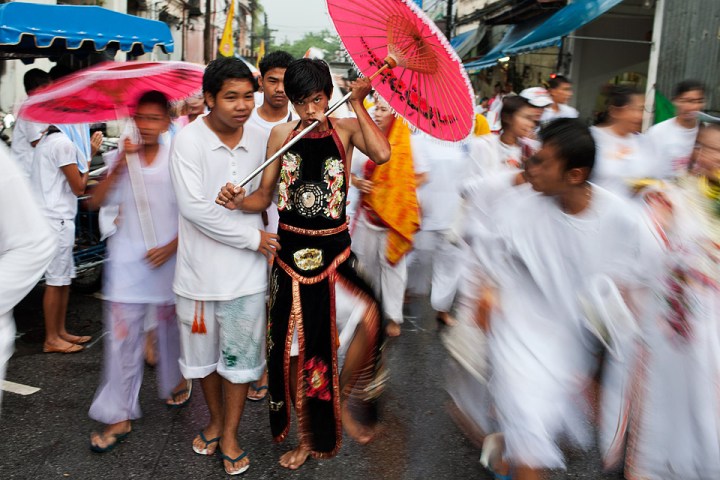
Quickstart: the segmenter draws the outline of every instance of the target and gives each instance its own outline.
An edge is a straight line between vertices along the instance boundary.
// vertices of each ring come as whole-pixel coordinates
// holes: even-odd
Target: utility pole
[[[210,63],[213,59],[213,49],[215,42],[212,25],[213,5],[213,0],[206,0],[205,5],[205,17],[204,40],[204,59],[206,64]]]
[[[269,49],[270,45],[270,35],[271,31],[269,27],[268,20],[268,16],[266,12],[264,14],[264,25],[263,36],[265,44],[265,50]]]
[[[445,35],[448,40],[451,39],[454,25],[453,16],[453,0],[447,0],[446,22]]]

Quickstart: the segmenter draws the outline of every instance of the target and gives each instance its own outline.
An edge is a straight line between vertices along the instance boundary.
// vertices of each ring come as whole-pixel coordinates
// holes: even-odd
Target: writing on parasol
[[[417,112],[429,121],[433,127],[437,127],[437,124],[450,125],[457,122],[457,117],[454,115],[443,115],[437,107],[430,107],[426,99],[418,90],[417,85],[412,85],[408,86],[402,79],[396,76],[392,70],[386,70],[381,73],[381,82],[387,84],[393,92],[397,94],[401,101],[405,102],[412,112],[402,112],[403,116],[412,116],[412,113]],[[361,39],[362,44],[370,58],[369,63],[379,69],[384,65],[385,60],[377,56],[364,39]]]

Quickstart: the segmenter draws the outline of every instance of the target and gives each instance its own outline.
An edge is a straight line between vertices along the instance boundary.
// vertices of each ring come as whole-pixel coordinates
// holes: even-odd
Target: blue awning
[[[466,55],[483,40],[487,32],[487,27],[483,24],[482,24],[473,29],[455,36],[450,40],[450,44],[457,53],[460,58],[464,57]]]
[[[552,46],[559,46],[563,37],[592,21],[623,1],[621,0],[576,0],[563,8],[550,15],[511,26],[502,41],[485,56],[478,60],[464,65],[470,73],[492,66],[500,58]]]
[[[0,58],[47,57],[76,52],[124,51],[136,56],[152,51],[155,46],[160,46],[165,53],[173,52],[174,44],[169,28],[165,23],[112,11],[98,6],[52,5],[13,2],[0,5]]]

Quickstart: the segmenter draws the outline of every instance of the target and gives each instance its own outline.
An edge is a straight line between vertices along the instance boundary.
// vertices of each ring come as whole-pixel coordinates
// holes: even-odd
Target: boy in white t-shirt
[[[236,475],[248,469],[250,462],[238,443],[237,432],[250,383],[258,380],[265,369],[265,296],[267,288],[267,256],[272,256],[279,247],[276,235],[264,231],[261,214],[228,210],[214,203],[218,188],[230,180],[236,184],[265,161],[267,139],[258,127],[246,124],[254,107],[255,82],[249,69],[239,58],[219,58],[208,64],[203,77],[204,98],[211,112],[187,126],[176,135],[171,161],[171,174],[180,213],[178,256],[173,288],[176,295],[177,316],[180,323],[181,350],[180,367],[185,378],[200,378],[209,412],[209,424],[193,439],[193,450],[201,455],[221,454],[227,474]],[[257,181],[245,187],[250,191],[256,188]]]
[[[260,62],[259,67],[261,75],[259,82],[262,88],[263,101],[260,105],[256,106],[247,122],[247,125],[254,125],[263,130],[265,142],[269,138],[272,128],[277,125],[291,121],[294,117],[284,90],[284,74],[288,66],[294,59],[289,53],[282,51],[274,51],[264,56]],[[272,203],[263,215],[266,232],[277,233],[279,219],[278,215],[277,204],[278,193],[277,188]],[[252,401],[259,401],[266,398],[268,387],[266,371],[259,381],[250,385],[248,399]]]
[[[72,335],[65,330],[65,322],[71,281],[75,276],[73,249],[75,241],[75,219],[77,211],[77,196],[84,194],[87,183],[90,159],[78,159],[79,151],[70,138],[51,125],[35,147],[34,158],[32,164],[31,182],[36,193],[39,197],[41,208],[56,236],[56,250],[52,260],[45,274],[46,286],[43,301],[46,335],[42,351],[49,353],[75,353],[83,350],[82,344],[89,342],[92,337]],[[102,141],[102,136],[92,136],[92,153],[96,152]],[[82,174],[77,162],[87,162],[88,167]]]
[[[648,166],[648,175],[658,178],[673,178],[687,173],[690,161],[698,134],[699,126],[697,115],[705,106],[705,85],[697,80],[685,80],[676,85],[673,94],[672,102],[676,109],[677,116],[652,126],[647,132],[646,138],[653,153],[652,164]]]
[[[559,118],[577,118],[579,114],[577,110],[566,103],[573,97],[573,90],[571,81],[565,76],[555,74],[549,79],[547,91],[551,98],[553,103],[545,108],[540,120],[542,125],[549,123],[552,120]]]
[[[133,117],[142,140],[142,145],[135,145],[125,138],[124,148],[105,180],[96,187],[90,205],[96,209],[105,204],[118,205],[121,212],[116,233],[108,239],[108,258],[106,263],[103,290],[105,301],[105,357],[103,378],[89,412],[90,417],[107,425],[102,433],[93,433],[90,439],[91,449],[98,453],[110,452],[131,430],[131,421],[141,416],[138,398],[143,374],[143,354],[146,318],[150,311],[157,315],[158,369],[158,388],[160,398],[166,399],[169,407],[183,406],[190,398],[192,383],[182,379],[178,362],[180,348],[172,285],[177,247],[178,211],[169,171],[170,146],[160,143],[160,137],[170,126],[169,101],[159,91],[149,91],[140,97]],[[140,169],[147,196],[149,211],[158,246],[148,250],[144,240],[141,222],[125,158],[125,152],[138,152],[141,164]]]
[[[48,126],[47,124],[28,121],[23,118],[18,118],[13,128],[13,135],[11,148],[13,156],[27,178],[30,178],[32,170],[32,162],[34,155],[34,148],[41,138]],[[49,74],[37,68],[33,68],[25,73],[23,80],[26,93],[30,95],[37,89],[49,84],[51,81]]]

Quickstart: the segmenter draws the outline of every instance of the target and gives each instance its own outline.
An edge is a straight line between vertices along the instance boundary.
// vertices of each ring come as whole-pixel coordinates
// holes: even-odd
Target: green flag
[[[655,108],[654,123],[656,124],[664,121],[674,117],[675,115],[675,110],[672,102],[658,91],[656,89],[655,96]]]

